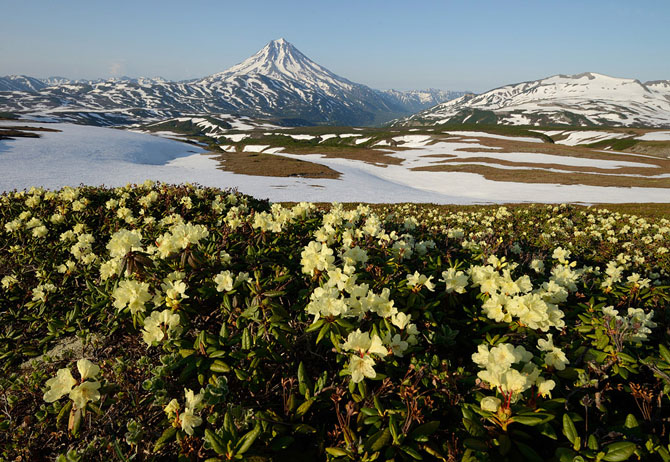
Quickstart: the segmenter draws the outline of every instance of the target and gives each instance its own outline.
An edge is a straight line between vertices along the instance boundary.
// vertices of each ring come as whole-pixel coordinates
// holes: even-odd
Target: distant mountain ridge
[[[104,125],[157,120],[189,113],[236,113],[245,116],[279,120],[289,124],[373,125],[408,115],[464,93],[435,90],[402,92],[377,90],[348,80],[335,74],[311,60],[286,40],[280,39],[269,43],[255,55],[225,71],[199,79],[179,82],[173,82],[158,78],[125,78],[89,81],[73,80],[57,77],[41,80],[23,76],[0,77],[0,111],[27,113],[36,112],[52,117],[69,117],[82,122]]]
[[[0,77],[0,92],[10,92],[14,91],[27,92],[33,92],[38,91],[47,86],[47,83],[39,79],[22,75],[9,75],[11,76]]]
[[[461,123],[476,123],[522,125],[639,126],[652,127],[670,127],[670,81],[659,80],[643,83],[635,79],[617,78],[595,73],[584,73],[575,75],[558,75],[538,80],[503,86],[478,95],[470,94],[445,102],[406,118],[392,122],[393,126],[434,125]]]

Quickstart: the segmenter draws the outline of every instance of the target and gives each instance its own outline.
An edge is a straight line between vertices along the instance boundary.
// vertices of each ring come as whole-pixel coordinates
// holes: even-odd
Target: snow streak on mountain
[[[0,77],[0,111],[39,114],[101,125],[110,125],[158,120],[189,113],[236,113],[246,116],[270,119],[289,125],[331,124],[336,125],[371,125],[408,115],[464,93],[433,90],[408,92],[380,91],[348,80],[335,74],[311,60],[283,38],[269,43],[255,55],[223,72],[200,79],[181,82],[172,82],[161,79],[133,79],[127,78],[91,81],[72,81],[59,77],[40,80],[23,76]]]
[[[470,94],[438,105],[407,118],[394,122],[394,126],[425,125],[437,125],[455,123],[474,123],[526,125],[636,126],[657,127],[670,127],[670,81],[656,81],[644,83],[633,79],[616,78],[594,73],[585,73],[571,76],[559,75],[539,80],[504,86],[479,95]]]

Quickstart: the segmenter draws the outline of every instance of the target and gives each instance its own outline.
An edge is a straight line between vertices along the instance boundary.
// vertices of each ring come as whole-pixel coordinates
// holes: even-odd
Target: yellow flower
[[[164,407],[164,411],[170,419],[174,418],[176,416],[179,409],[179,403],[177,399],[173,399]]]
[[[51,388],[44,394],[43,399],[47,402],[51,403],[59,399],[64,395],[68,393],[77,382],[73,377],[69,369],[64,368],[57,371],[57,376],[46,381],[46,385]]]
[[[202,421],[201,417],[195,415],[191,409],[186,408],[184,412],[180,416],[181,426],[182,430],[190,436],[192,436],[194,432],[193,428],[201,425]]]
[[[77,361],[77,367],[79,372],[81,376],[81,380],[83,381],[89,378],[93,379],[98,375],[100,371],[100,367],[96,365],[87,359],[83,358]]]
[[[422,274],[417,271],[413,274],[407,274],[406,279],[407,277],[407,285],[410,287],[419,287],[424,286],[430,291],[434,291],[435,284],[431,282],[433,276],[428,277]]]
[[[100,391],[99,393],[100,383],[97,381],[86,381],[81,384],[70,391],[69,396],[74,403],[76,409],[83,409],[87,402],[99,401],[100,397]]]
[[[386,356],[388,353],[388,349],[384,347],[380,338],[375,333],[371,338],[368,332],[361,332],[359,328],[355,331],[350,333],[347,339],[347,341],[342,344],[342,348],[346,350],[353,350],[360,356],[370,354],[376,354],[382,357]]]
[[[200,393],[195,394],[193,390],[184,388],[185,395],[185,399],[186,403],[185,407],[188,412],[188,410],[193,411],[197,409],[195,408],[199,408],[204,397],[204,394],[202,388]]]
[[[355,383],[362,381],[364,377],[372,378],[376,378],[376,373],[373,367],[375,363],[373,359],[370,356],[366,355],[362,357],[356,355],[352,355],[350,359],[349,368],[352,377],[352,381]]]
[[[127,305],[129,307],[132,314],[136,314],[137,312],[144,311],[144,304],[153,298],[149,292],[149,284],[132,280],[122,280],[114,291],[112,295],[115,301],[113,305],[120,310],[124,309]]]
[[[489,396],[482,399],[480,403],[480,406],[482,410],[490,412],[497,412],[501,405],[501,401],[498,397]]]
[[[145,319],[143,330],[143,339],[147,345],[152,346],[154,342],[158,342],[164,339],[166,334],[176,330],[179,326],[180,318],[178,314],[172,312],[169,308],[160,312],[158,311],[153,311],[150,316]]]
[[[234,280],[230,271],[227,270],[222,272],[215,276],[214,281],[217,285],[216,291],[221,292],[225,291],[227,292],[232,290],[234,285]]]
[[[109,242],[106,247],[110,254],[110,257],[124,257],[128,252],[135,251],[142,251],[141,242],[142,236],[139,230],[133,230],[121,229],[113,234]]]
[[[538,394],[544,397],[548,396],[551,397],[551,390],[555,387],[556,383],[552,380],[544,380],[540,378],[539,381],[541,383],[536,383],[538,386]]]
[[[378,335],[373,334],[372,339],[368,332],[363,333],[358,329],[350,333],[346,342],[342,344],[342,348],[346,350],[355,350],[350,358],[349,371],[352,377],[352,381],[355,383],[362,381],[364,377],[373,378],[377,376],[373,368],[375,363],[373,358],[369,355],[374,354],[384,358],[388,353],[388,349],[383,344]]]

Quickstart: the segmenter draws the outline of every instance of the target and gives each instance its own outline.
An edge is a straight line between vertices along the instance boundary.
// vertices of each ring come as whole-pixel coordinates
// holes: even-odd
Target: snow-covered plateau
[[[356,160],[310,155],[279,154],[325,165],[341,173],[340,179],[321,179],[266,177],[235,174],[218,169],[218,162],[200,148],[165,138],[115,129],[65,124],[48,124],[61,132],[47,132],[40,137],[0,141],[0,191],[40,186],[51,188],[82,184],[115,186],[142,182],[149,179],[170,183],[188,182],[223,188],[237,188],[242,192],[274,201],[415,202],[467,204],[493,202],[545,202],[550,203],[571,202],[594,203],[639,202],[667,202],[670,194],[667,188],[625,188],[576,185],[536,184],[492,181],[474,173],[417,171],[412,168],[439,162],[436,153],[466,158],[475,154],[457,150],[459,143],[439,143],[427,145],[417,137],[404,145],[405,149],[391,154],[402,159],[402,164],[380,166]],[[632,162],[604,161],[600,164],[592,161],[587,165],[605,168],[628,165]],[[584,160],[543,158],[552,162],[573,165]],[[526,162],[532,155],[521,154]],[[462,143],[471,148],[478,144]]]

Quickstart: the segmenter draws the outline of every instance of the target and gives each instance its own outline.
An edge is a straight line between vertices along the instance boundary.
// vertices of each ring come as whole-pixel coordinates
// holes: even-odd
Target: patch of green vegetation
[[[0,119],[11,120],[15,120],[19,119],[19,116],[13,113],[9,112],[0,112]]]
[[[498,116],[492,111],[476,109],[468,109],[460,112],[455,116],[451,118],[448,124],[453,125],[462,124],[460,125],[471,124],[496,125],[499,120]]]
[[[206,135],[209,131],[205,128],[193,123],[192,120],[187,120],[181,121],[177,119],[172,119],[166,121],[148,125],[142,128],[153,132],[164,131],[170,131],[188,136]],[[217,119],[211,116],[204,116],[202,117],[197,117],[204,119],[213,124],[219,126],[224,129],[231,129],[232,127],[228,122]]]
[[[0,360],[0,460],[226,460],[271,461],[554,460],[667,460],[667,425],[670,313],[668,220],[633,217],[597,206],[541,205],[438,207],[429,204],[341,205],[281,207],[227,190],[150,183],[113,189],[85,187],[0,194]],[[53,352],[75,343],[79,346],[60,355]]]
[[[591,148],[598,149],[609,149],[619,151],[623,151],[629,149],[641,141],[635,139],[629,138],[625,138],[623,139],[612,139],[600,141],[595,143],[587,144],[586,146]]]
[[[258,132],[253,132],[247,137],[235,143],[224,135],[218,139],[219,144],[228,143],[238,146],[253,145],[269,145],[273,147],[282,147],[287,149],[300,150],[316,148],[337,149],[368,149],[374,144],[382,140],[389,139],[400,134],[384,129],[375,129],[357,130],[352,133],[352,128],[345,130],[341,128],[337,131],[331,130],[323,130],[319,127],[314,127],[308,130],[302,129],[295,131],[275,131],[268,135]],[[293,139],[292,135],[300,134],[314,136],[310,139]],[[324,139],[320,137],[336,133],[341,136]],[[363,138],[370,138],[363,142],[355,142]],[[361,136],[352,136],[340,137],[347,134],[353,134]]]
[[[303,148],[315,146],[319,143],[319,138],[307,139],[295,139],[287,135],[276,134],[266,135],[259,133],[254,133],[238,142],[233,142],[236,146],[254,145],[269,145],[273,147],[296,148]],[[223,142],[222,137],[218,141]],[[229,138],[224,141],[229,142]]]

